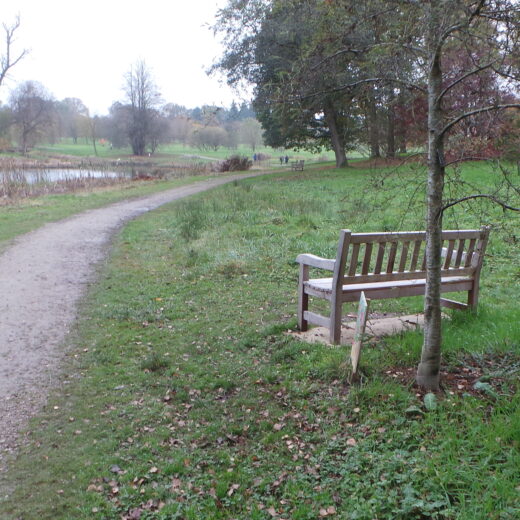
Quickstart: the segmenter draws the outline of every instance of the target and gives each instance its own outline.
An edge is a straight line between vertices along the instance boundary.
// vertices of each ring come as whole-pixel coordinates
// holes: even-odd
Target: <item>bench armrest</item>
[[[324,270],[334,271],[335,265],[335,259],[328,259],[320,257],[310,254],[301,254],[296,258],[296,262],[301,264],[317,268],[326,269]]]

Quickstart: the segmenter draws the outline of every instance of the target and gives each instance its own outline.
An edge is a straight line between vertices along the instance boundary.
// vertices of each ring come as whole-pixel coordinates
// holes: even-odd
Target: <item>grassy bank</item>
[[[84,306],[84,316],[76,331],[62,383],[42,415],[32,422],[28,444],[14,463],[8,478],[15,491],[0,503],[0,518],[47,519],[317,519],[516,519],[520,506],[520,395],[517,384],[520,367],[520,308],[513,303],[518,295],[518,244],[514,241],[519,219],[495,211],[489,253],[483,273],[479,315],[455,314],[445,326],[444,379],[450,382],[434,410],[427,410],[407,376],[419,360],[421,334],[413,332],[371,343],[363,353],[363,381],[354,387],[346,384],[348,349],[301,343],[283,333],[295,325],[297,269],[293,260],[301,251],[334,257],[339,227],[362,231],[424,228],[420,211],[408,206],[408,193],[387,186],[380,201],[367,195],[370,171],[355,169],[303,173],[240,181],[160,209],[133,222],[120,233],[110,262]],[[420,298],[373,302],[376,312],[421,311]],[[479,227],[481,219],[460,206],[447,216],[446,227]],[[477,168],[466,172],[476,182],[482,177]]]
[[[102,188],[95,188],[68,193],[41,196],[34,198],[24,198],[17,201],[10,201],[8,205],[0,206],[0,244],[19,235],[35,229],[46,223],[56,221],[89,209],[92,209],[129,198],[144,196],[156,192],[184,185],[208,178],[202,175],[195,178],[187,177],[173,180],[141,181],[131,181]]]

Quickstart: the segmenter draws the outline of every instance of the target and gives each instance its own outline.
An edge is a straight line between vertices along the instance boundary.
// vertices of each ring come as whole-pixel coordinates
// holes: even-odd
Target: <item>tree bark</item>
[[[442,203],[445,171],[444,160],[443,137],[442,133],[443,119],[440,97],[442,90],[442,73],[440,57],[440,52],[435,42],[436,26],[435,7],[432,7],[430,13],[430,56],[432,57],[428,79],[428,179],[427,183],[426,252],[427,275],[425,292],[424,313],[424,337],[421,358],[417,371],[416,380],[419,385],[427,390],[435,391],[439,389],[442,333],[441,324],[441,307],[440,303],[442,231]]]
[[[335,154],[336,162],[336,167],[339,168],[348,166],[348,162],[345,150],[345,142],[338,128],[336,112],[331,103],[327,103],[324,109],[324,116],[331,135],[331,142],[333,150]]]

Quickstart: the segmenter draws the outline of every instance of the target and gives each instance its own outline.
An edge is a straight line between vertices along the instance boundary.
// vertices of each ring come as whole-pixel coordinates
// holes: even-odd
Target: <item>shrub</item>
[[[252,165],[252,161],[244,156],[236,155],[227,158],[223,161],[218,164],[217,171],[221,172],[236,171],[242,171],[250,169]]]

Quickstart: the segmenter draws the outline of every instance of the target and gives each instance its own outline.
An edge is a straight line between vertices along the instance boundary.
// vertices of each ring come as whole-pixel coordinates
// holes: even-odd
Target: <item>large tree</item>
[[[55,113],[54,100],[47,90],[40,83],[33,81],[26,81],[18,86],[12,93],[10,99],[10,105],[12,113],[12,120],[18,135],[18,144],[23,154],[27,153],[28,149],[39,141],[52,127],[55,122]]]
[[[128,138],[134,155],[142,156],[153,147],[153,143],[156,138],[157,132],[155,126],[157,122],[157,114],[156,110],[160,102],[160,94],[158,89],[149,70],[144,61],[138,61],[128,72],[125,77],[125,83],[124,90],[127,99],[129,116],[127,130]]]
[[[306,54],[307,43],[318,26],[318,15],[325,15],[319,8],[320,1],[314,0],[282,2],[278,1],[268,2],[257,0],[246,2],[231,0],[225,9],[220,11],[215,29],[225,34],[226,51],[213,70],[219,70],[225,73],[229,83],[236,86],[244,82],[254,85],[254,110],[264,129],[265,143],[274,146],[314,148],[325,146],[334,150],[338,167],[347,163],[345,149],[352,147],[353,133],[357,126],[357,120],[351,109],[351,93],[331,93],[331,86],[337,86],[339,80],[345,76],[345,69],[329,70],[325,73],[311,66],[322,59],[318,50],[312,54]],[[308,74],[300,76],[296,81],[293,71],[304,57],[308,66]],[[315,95],[318,86],[323,90],[323,95]]]

